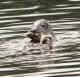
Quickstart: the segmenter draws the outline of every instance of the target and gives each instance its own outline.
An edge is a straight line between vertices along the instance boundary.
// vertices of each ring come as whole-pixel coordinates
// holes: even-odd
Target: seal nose
[[[36,30],[30,30],[30,32],[36,33]]]

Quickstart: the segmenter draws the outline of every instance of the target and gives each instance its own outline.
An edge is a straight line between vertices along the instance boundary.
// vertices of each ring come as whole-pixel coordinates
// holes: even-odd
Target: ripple
[[[16,8],[12,9],[14,8],[10,9],[4,9],[0,10],[0,12],[11,12],[9,11],[13,12],[11,11],[23,10],[31,10],[39,8],[39,6],[32,6],[34,7],[22,8]]]
[[[22,15],[10,16],[1,16],[0,19],[3,19],[6,18],[4,19],[9,18],[22,17],[28,17],[41,16],[46,16],[57,15],[68,14],[70,12],[60,12],[56,13],[48,13],[36,14],[30,14]]]
[[[11,19],[13,20],[0,20],[0,24],[1,23],[13,22],[19,21],[21,20],[15,20]]]
[[[72,1],[80,1],[80,0],[69,0]]]
[[[80,6],[72,6],[74,7],[67,6],[69,7],[64,7],[60,8],[62,7],[58,8],[54,8],[56,9],[52,8],[49,10],[68,10],[72,9],[70,10],[76,9],[80,9]]]

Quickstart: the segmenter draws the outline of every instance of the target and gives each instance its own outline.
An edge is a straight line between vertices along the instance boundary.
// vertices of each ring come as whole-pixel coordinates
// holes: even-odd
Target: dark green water
[[[80,0],[0,0],[0,77],[80,77]],[[25,45],[27,49],[27,47],[26,43],[28,39],[26,37],[26,32],[31,28],[34,21],[42,18],[47,19],[50,23],[53,28],[53,29],[58,41],[55,42],[53,46],[53,49],[48,51],[52,51],[54,53],[38,54],[34,53],[30,54],[28,50],[25,50]],[[34,51],[38,52],[37,47],[34,48]],[[30,47],[29,48],[30,50]]]

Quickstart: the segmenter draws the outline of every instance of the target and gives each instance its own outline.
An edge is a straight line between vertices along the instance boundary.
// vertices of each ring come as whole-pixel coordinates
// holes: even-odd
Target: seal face
[[[51,27],[47,20],[43,19],[41,19],[36,21],[35,21],[33,25],[33,26],[30,31],[27,32],[27,37],[31,39],[31,42],[43,44],[41,43],[48,43],[46,42],[50,40],[50,45],[52,41],[52,38],[55,38],[55,36]]]

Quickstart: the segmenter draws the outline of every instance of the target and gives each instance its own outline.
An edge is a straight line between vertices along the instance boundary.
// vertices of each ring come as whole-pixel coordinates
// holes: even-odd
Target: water
[[[0,77],[80,77],[80,13],[80,0],[0,0]],[[44,54],[38,53],[41,52],[35,45],[31,51],[31,53],[29,50],[25,50],[25,49],[27,46],[28,37],[27,39],[26,36],[26,32],[31,28],[34,21],[42,18],[47,19],[50,23],[53,28],[55,34],[57,38],[57,41],[54,43],[53,48],[54,49],[50,50]],[[29,48],[30,50],[30,47]]]

